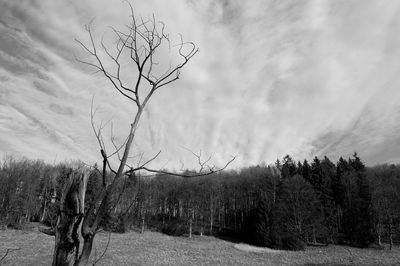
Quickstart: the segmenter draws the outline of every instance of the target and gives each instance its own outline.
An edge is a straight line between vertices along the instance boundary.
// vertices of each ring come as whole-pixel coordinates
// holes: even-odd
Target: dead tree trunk
[[[388,229],[389,233],[389,250],[392,250],[393,246],[393,229],[392,218],[390,218],[389,223],[389,229],[388,227],[389,231]]]
[[[80,172],[82,173],[69,173],[68,182],[63,192],[60,204],[60,208],[55,229],[55,245],[53,257],[53,266],[74,265],[79,265],[79,246],[80,242],[79,237],[79,231],[84,213],[84,205],[86,188],[89,174]]]
[[[74,265],[80,266],[87,265],[92,249],[93,242],[94,238],[94,234],[89,234],[85,236],[84,237],[84,241],[82,250],[78,262]]]
[[[381,248],[382,246],[382,237],[383,227],[381,221],[379,221],[376,226],[376,231],[378,240],[378,244]]]
[[[47,213],[47,202],[45,199],[43,205],[43,210],[41,215],[40,222],[43,223],[46,217]]]
[[[213,199],[211,195],[210,196],[210,210],[209,208],[210,212],[210,225],[209,234],[212,235],[213,233],[213,219],[214,211],[213,206],[214,208],[213,203]]]
[[[316,230],[314,225],[313,227],[313,237],[312,235],[313,240],[313,244],[316,244],[317,243],[316,236]]]
[[[143,234],[145,230],[145,217],[144,213],[142,213],[141,222],[141,234]]]
[[[202,213],[200,216],[200,236],[203,236],[204,226],[204,221]]]
[[[213,235],[213,217],[214,216],[210,215],[210,225],[209,234],[212,235]]]
[[[189,215],[190,219],[189,217],[189,238],[192,238],[193,223],[194,217],[194,209],[192,206],[191,210],[189,209],[190,214]]]

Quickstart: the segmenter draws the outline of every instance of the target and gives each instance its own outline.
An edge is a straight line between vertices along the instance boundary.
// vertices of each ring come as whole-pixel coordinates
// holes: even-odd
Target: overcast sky
[[[170,1],[133,1],[136,14],[147,18],[154,13],[158,20],[164,21],[171,36],[181,35],[199,46],[200,51],[182,72],[181,79],[158,92],[151,100],[143,117],[133,148],[133,154],[144,152],[147,159],[162,149],[160,157],[151,166],[179,169],[182,163],[190,168],[197,162],[185,148],[208,155],[213,155],[213,162],[219,166],[237,154],[233,168],[262,162],[271,163],[289,153],[298,160],[327,155],[335,160],[341,155],[347,157],[356,151],[367,164],[400,162],[400,1],[339,0],[289,1],[263,0],[241,1],[212,0],[202,1],[176,0]],[[97,109],[96,122],[112,120],[117,141],[122,141],[126,136],[134,111],[132,104],[114,91],[105,78],[77,62],[74,57],[86,58],[74,37],[88,43],[84,25],[94,18],[93,25],[96,38],[108,38],[109,26],[123,28],[129,21],[128,6],[119,0],[36,0],[0,0],[0,153],[59,162],[68,159],[80,159],[89,164],[101,161],[98,145],[90,126],[90,109],[92,96]],[[174,60],[174,54],[163,56],[163,60]]]

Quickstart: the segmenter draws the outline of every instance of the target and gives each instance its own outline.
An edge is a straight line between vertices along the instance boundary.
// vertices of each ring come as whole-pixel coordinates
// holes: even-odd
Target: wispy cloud
[[[309,1],[216,1],[160,1],[133,2],[136,12],[146,17],[153,13],[166,23],[168,32],[181,33],[185,39],[193,41],[200,47],[200,52],[184,70],[179,81],[155,95],[141,123],[133,153],[144,151],[149,158],[160,149],[164,152],[155,166],[179,168],[182,160],[189,168],[196,162],[183,147],[214,155],[215,163],[221,164],[229,159],[231,155],[239,155],[235,165],[256,164],[262,161],[271,162],[289,152],[297,159],[310,158],[315,155],[348,156],[357,151],[369,164],[398,161],[400,140],[397,133],[399,129],[400,97],[398,74],[400,67],[400,3],[396,1],[334,1],[319,0]],[[113,127],[119,141],[123,141],[131,119],[134,107],[112,90],[107,81],[76,62],[74,58],[85,56],[74,38],[87,41],[84,25],[94,18],[95,37],[100,38],[110,25],[123,27],[128,20],[129,13],[122,1],[91,0],[85,1],[4,1],[0,3],[0,136],[1,152],[44,158],[50,162],[54,159],[79,158],[89,163],[99,160],[99,152],[90,127],[90,105],[93,94],[97,109],[97,122],[113,119]]]

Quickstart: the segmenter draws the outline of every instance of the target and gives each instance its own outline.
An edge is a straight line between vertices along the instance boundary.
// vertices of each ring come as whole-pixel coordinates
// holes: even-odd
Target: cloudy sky
[[[298,160],[326,155],[336,160],[339,155],[349,156],[356,151],[367,164],[400,162],[400,1],[334,0],[295,1],[261,0],[244,1],[211,0],[197,1],[181,0],[153,1],[132,1],[136,14],[147,18],[154,13],[158,20],[164,21],[171,36],[181,35],[199,46],[200,51],[182,72],[181,79],[159,91],[151,100],[141,122],[133,149],[133,155],[144,152],[144,158],[151,158],[158,150],[163,151],[152,166],[179,169],[182,164],[190,168],[197,162],[185,148],[198,152],[200,148],[205,156],[212,155],[214,164],[221,165],[237,154],[233,167],[272,162],[288,153]],[[92,98],[97,109],[96,123],[112,120],[116,140],[121,142],[125,138],[134,113],[134,106],[112,89],[104,77],[76,61],[74,57],[87,58],[73,38],[89,42],[83,26],[93,19],[94,32],[97,39],[110,37],[108,25],[123,28],[129,21],[128,6],[119,0],[35,0],[0,0],[0,153],[44,159],[49,162],[57,162],[69,159],[80,159],[90,164],[100,160],[99,148],[91,130],[90,109]],[[174,54],[163,55],[162,60],[174,60]]]

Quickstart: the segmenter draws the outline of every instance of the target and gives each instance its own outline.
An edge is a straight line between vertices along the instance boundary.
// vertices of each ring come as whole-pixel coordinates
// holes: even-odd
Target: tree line
[[[357,154],[347,159],[341,158],[334,164],[328,157],[321,158],[316,157],[311,161],[297,162],[288,155],[274,164],[245,167],[235,171],[224,171],[210,175],[187,178],[165,174],[144,175],[139,172],[133,173],[119,180],[115,190],[107,202],[107,212],[102,221],[101,227],[106,230],[123,233],[128,230],[156,230],[172,235],[209,235],[234,238],[261,246],[292,250],[303,249],[306,244],[323,244],[336,243],[368,248],[373,243],[381,246],[386,242],[390,247],[400,238],[400,165],[382,165],[366,168]],[[69,173],[78,167],[87,167],[78,162],[51,165],[38,160],[19,159],[5,157],[0,168],[0,223],[4,226],[22,228],[25,222],[40,222],[50,227],[55,226],[63,190],[68,178]],[[113,179],[113,174],[108,172],[105,179],[96,165],[91,167],[86,193],[85,208],[99,208],[103,183]],[[192,172],[187,170],[188,176]]]

